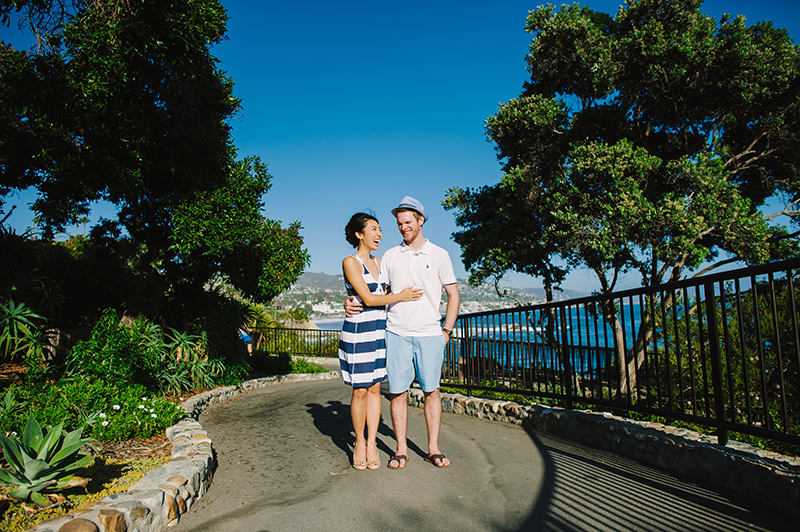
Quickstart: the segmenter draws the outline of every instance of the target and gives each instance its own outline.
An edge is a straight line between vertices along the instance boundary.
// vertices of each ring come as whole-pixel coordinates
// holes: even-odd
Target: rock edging
[[[186,415],[181,421],[167,429],[166,433],[172,444],[172,457],[168,463],[149,472],[126,492],[106,497],[86,508],[38,524],[28,532],[155,532],[177,524],[180,517],[207,491],[217,464],[211,441],[206,432],[198,421],[199,415],[207,408],[245,392],[280,383],[342,378],[338,372],[315,374],[295,374],[267,377],[246,381],[237,386],[221,387],[190,398],[182,404]]]
[[[459,394],[441,393],[443,411],[524,426],[533,430],[557,435],[592,447],[601,448],[665,470],[757,500],[792,518],[800,519],[800,458],[789,457],[760,449],[743,443],[731,441],[726,447],[718,446],[716,437],[658,423],[640,422],[606,413],[565,409],[540,405],[470,397]],[[416,388],[409,391],[409,405],[419,407],[425,405],[422,391]]]

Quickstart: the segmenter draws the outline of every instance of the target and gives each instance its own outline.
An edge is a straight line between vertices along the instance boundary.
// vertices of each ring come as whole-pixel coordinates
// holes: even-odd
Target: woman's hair
[[[369,220],[373,220],[378,223],[379,223],[376,217],[365,213],[355,213],[345,227],[345,235],[347,242],[351,244],[355,248],[359,246],[359,241],[355,234],[357,232],[363,233],[364,228]]]

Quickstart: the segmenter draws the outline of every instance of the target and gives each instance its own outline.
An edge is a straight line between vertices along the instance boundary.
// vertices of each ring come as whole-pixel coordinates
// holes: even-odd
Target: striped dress
[[[340,366],[344,382],[352,387],[368,387],[385,379],[386,372],[385,336],[386,314],[385,306],[368,307],[364,306],[362,312],[355,316],[345,318],[339,340],[339,352]],[[379,280],[374,279],[361,259],[354,255],[361,265],[363,278],[372,294],[381,295],[385,294],[386,284],[385,274],[379,269]],[[348,296],[354,296],[361,302],[360,298],[351,284],[345,279],[345,285]]]

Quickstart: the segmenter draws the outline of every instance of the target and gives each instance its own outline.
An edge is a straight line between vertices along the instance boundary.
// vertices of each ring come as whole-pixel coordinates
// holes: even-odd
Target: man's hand
[[[361,303],[353,296],[351,296],[343,302],[345,313],[347,317],[352,317],[360,313],[363,309]]]

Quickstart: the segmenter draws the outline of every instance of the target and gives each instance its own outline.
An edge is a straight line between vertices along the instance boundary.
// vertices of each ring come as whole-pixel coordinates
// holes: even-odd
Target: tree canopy
[[[575,4],[555,8],[549,4],[529,13],[525,29],[533,35],[527,60],[530,77],[519,96],[502,105],[486,122],[487,138],[494,143],[505,173],[500,182],[475,189],[451,187],[443,204],[454,211],[459,230],[454,235],[474,284],[514,271],[541,277],[548,292],[560,285],[569,269],[586,266],[597,274],[603,292],[612,291],[620,275],[632,270],[639,272],[645,286],[674,280],[725,253],[730,260],[758,263],[795,253],[797,240],[785,228],[775,224],[758,209],[771,197],[780,197],[788,202],[784,214],[795,216],[793,205],[800,200],[800,51],[785,31],[766,21],[748,26],[743,17],[722,16],[719,23],[700,12],[701,0],[628,0],[615,17]]]
[[[34,205],[43,237],[50,239],[89,213],[93,201],[106,200],[118,208],[116,220],[102,220],[90,233],[94,241],[125,240],[113,250],[120,262],[129,265],[134,275],[168,298],[203,290],[204,285],[221,276],[254,301],[268,301],[291,285],[309,262],[296,221],[287,228],[262,216],[263,196],[272,184],[266,166],[255,157],[237,161],[227,121],[238,111],[241,102],[233,95],[233,80],[220,70],[209,48],[225,37],[227,14],[218,0],[167,0],[156,2],[132,2],[116,0],[76,0],[65,2],[4,0],[0,5],[4,23],[10,24],[9,14],[19,9],[36,33],[41,46],[35,51],[18,50],[0,42],[0,214],[7,193],[33,186],[39,193]]]

